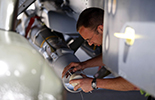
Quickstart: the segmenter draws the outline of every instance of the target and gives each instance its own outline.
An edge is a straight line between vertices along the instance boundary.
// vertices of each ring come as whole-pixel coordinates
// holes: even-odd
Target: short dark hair
[[[94,7],[88,8],[83,11],[80,15],[76,25],[77,32],[81,26],[83,26],[87,28],[88,28],[88,27],[92,29],[92,30],[97,28],[98,25],[103,25],[103,22],[104,10],[99,8]]]

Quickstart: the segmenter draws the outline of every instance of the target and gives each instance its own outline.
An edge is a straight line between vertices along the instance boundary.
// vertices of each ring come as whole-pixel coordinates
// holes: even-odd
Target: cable
[[[80,93],[82,100],[84,100],[84,97],[81,91]]]

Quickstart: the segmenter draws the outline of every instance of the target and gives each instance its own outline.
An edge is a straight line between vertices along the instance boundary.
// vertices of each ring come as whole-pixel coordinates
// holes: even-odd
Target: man
[[[88,8],[81,13],[77,22],[77,30],[83,38],[87,41],[89,45],[93,45],[92,44],[99,46],[102,45],[103,29],[103,20],[104,12],[102,9],[98,8]],[[95,88],[100,88],[116,90],[123,91],[135,90],[139,90],[139,88],[138,88],[121,77],[112,78],[108,79],[95,79],[86,77],[82,79],[71,80],[70,83],[77,83],[79,84],[74,87],[74,90],[76,90],[79,88],[81,88],[84,92],[88,92],[93,90]],[[62,77],[64,77],[66,73],[69,69],[73,67],[73,72],[80,70],[85,70],[83,69],[97,66],[104,66],[106,65],[102,63],[102,54],[100,54],[100,55],[96,57],[83,62],[73,62],[69,64],[69,65],[65,67],[62,73]],[[94,82],[95,80],[96,86],[94,87],[92,87],[92,81]]]

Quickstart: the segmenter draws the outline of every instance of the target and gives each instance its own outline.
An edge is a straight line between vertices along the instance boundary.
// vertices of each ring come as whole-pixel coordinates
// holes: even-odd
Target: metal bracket
[[[18,16],[20,14],[25,10],[33,3],[37,0],[19,0],[18,11]]]

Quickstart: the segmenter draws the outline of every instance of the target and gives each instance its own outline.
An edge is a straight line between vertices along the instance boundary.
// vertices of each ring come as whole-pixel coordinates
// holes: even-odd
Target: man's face
[[[102,45],[102,37],[103,33],[102,32],[104,31],[100,32],[102,31],[98,31],[99,34],[95,33],[97,32],[90,29],[91,28],[86,28],[83,26],[82,25],[79,29],[79,31],[78,31],[83,38],[87,41],[90,46],[93,44],[96,46],[98,46]]]

